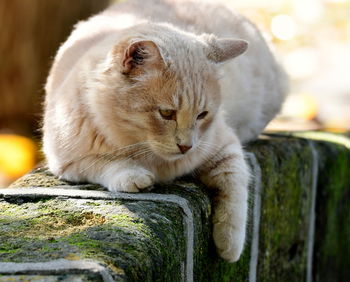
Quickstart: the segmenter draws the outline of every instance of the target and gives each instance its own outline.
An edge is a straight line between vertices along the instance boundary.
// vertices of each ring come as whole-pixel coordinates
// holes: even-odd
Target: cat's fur
[[[249,170],[245,161],[241,143],[255,138],[279,110],[286,91],[286,79],[256,28],[246,19],[223,6],[200,1],[134,0],[113,6],[100,14],[78,24],[69,38],[59,49],[46,84],[46,93],[44,125],[44,148],[49,168],[54,174],[71,181],[87,181],[100,184],[112,191],[138,192],[156,182],[168,181],[185,174],[194,173],[211,189],[215,189],[214,229],[213,236],[220,256],[232,262],[239,258],[244,245],[247,211],[247,188],[249,180]],[[169,119],[162,117],[160,110],[177,110]],[[249,41],[249,48],[244,54],[232,60],[247,49],[246,41],[236,39],[243,39]]]

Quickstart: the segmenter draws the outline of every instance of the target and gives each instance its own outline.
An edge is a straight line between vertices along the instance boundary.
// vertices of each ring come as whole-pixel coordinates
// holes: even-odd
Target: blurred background
[[[222,0],[248,17],[259,27],[266,39],[291,78],[291,91],[281,113],[268,127],[268,131],[289,130],[323,130],[339,132],[349,131],[350,127],[350,0]],[[67,38],[76,22],[102,10],[112,2],[117,2],[112,0],[0,0],[0,187],[5,187],[19,177],[29,171],[43,159],[40,149],[40,125],[42,112],[43,88],[51,63],[59,45]]]

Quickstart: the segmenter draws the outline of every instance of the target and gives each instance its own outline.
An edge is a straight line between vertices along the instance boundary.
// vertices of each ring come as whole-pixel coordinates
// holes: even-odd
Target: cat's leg
[[[153,185],[155,177],[153,173],[132,160],[117,160],[111,161],[100,159],[97,160],[91,157],[82,160],[73,162],[66,166],[59,174],[64,179],[76,182],[86,181],[99,184],[105,187],[110,191],[115,192],[137,192]]]
[[[244,159],[243,151],[237,139],[234,143],[227,144],[212,158],[200,168],[200,178],[209,188],[214,189],[214,195],[213,233],[214,241],[216,245],[218,253],[221,257],[230,262],[233,262],[238,260],[243,250],[245,240],[247,213],[248,183],[249,183],[249,169]]]

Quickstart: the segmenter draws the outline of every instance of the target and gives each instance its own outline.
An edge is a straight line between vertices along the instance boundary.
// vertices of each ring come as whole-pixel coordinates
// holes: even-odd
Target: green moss
[[[305,280],[306,266],[306,241],[308,229],[309,217],[309,210],[311,202],[311,183],[312,153],[309,144],[304,140],[286,137],[284,138],[275,138],[273,143],[268,140],[261,140],[254,144],[250,149],[255,153],[262,170],[262,181],[263,187],[259,247],[260,254],[258,268],[259,275],[261,281],[286,281]]]
[[[17,253],[20,249],[21,248],[17,245],[9,242],[3,242],[0,246],[0,253],[5,254],[12,254]]]
[[[33,214],[22,215],[22,217],[16,217],[16,220],[12,217],[8,219],[2,219],[3,224],[5,222],[12,224],[6,226],[6,230],[2,230],[3,236],[22,236],[28,238],[36,238],[43,239],[72,233],[86,228],[92,226],[103,224],[105,222],[105,218],[101,215],[90,212],[72,212],[68,211],[51,209],[50,213],[39,213],[33,217]],[[38,211],[42,211],[40,208]]]
[[[350,150],[344,146],[332,144],[324,142],[316,142],[319,153],[320,164],[319,185],[317,199],[316,214],[317,212],[316,223],[315,254],[315,270],[318,274],[318,281],[346,281],[350,274],[350,262],[349,258],[350,254],[350,208],[349,204],[350,198],[350,180],[349,176],[350,162]]]
[[[144,201],[138,203],[131,201],[124,201],[120,206],[120,201],[108,201],[98,200],[96,205],[91,205],[91,200],[75,199],[62,200],[54,198],[48,201],[26,202],[20,205],[18,204],[2,202],[1,209],[7,209],[7,216],[0,212],[0,219],[7,224],[0,227],[0,261],[9,261],[18,262],[37,260],[39,257],[41,261],[61,258],[72,259],[90,258],[98,261],[107,266],[120,276],[122,272],[133,280],[139,280],[142,276],[147,281],[153,281],[153,278],[168,277],[177,277],[182,274],[180,270],[185,254],[185,240],[182,236],[183,232],[183,225],[181,209],[167,203],[156,203]],[[164,269],[168,269],[164,275]],[[5,246],[2,242],[7,242]]]
[[[92,206],[100,206],[101,204],[101,203],[90,201],[86,203],[87,205]]]
[[[47,188],[59,186],[74,186],[79,185],[79,189],[92,190],[106,190],[102,186],[94,184],[84,183],[75,183],[63,180],[60,179],[52,174],[46,167],[42,167],[37,169],[13,182],[8,188],[23,188],[40,187]]]

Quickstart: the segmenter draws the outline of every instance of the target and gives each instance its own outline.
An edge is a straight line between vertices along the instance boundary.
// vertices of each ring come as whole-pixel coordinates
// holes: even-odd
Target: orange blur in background
[[[13,181],[19,177],[33,169],[36,163],[37,159],[37,146],[32,140],[28,138],[15,135],[5,134],[0,134],[0,187],[5,187]]]

